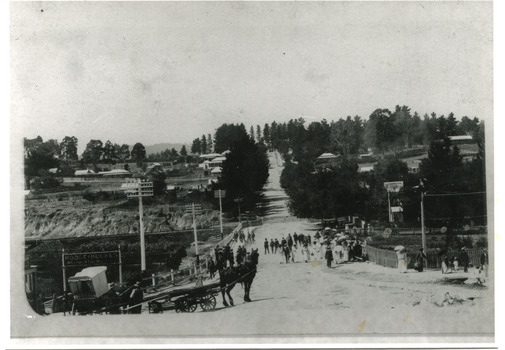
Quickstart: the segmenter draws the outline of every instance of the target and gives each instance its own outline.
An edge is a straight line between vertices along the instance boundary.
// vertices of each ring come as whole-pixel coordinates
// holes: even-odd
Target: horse
[[[225,293],[227,294],[231,305],[234,305],[233,299],[230,294],[231,291],[238,282],[244,285],[244,302],[251,302],[249,295],[252,283],[256,274],[259,254],[257,249],[252,249],[250,255],[246,258],[245,262],[235,267],[225,267],[226,261],[223,259],[219,259],[218,266],[219,266],[220,286],[223,299],[223,303],[225,306],[229,306],[225,297]]]

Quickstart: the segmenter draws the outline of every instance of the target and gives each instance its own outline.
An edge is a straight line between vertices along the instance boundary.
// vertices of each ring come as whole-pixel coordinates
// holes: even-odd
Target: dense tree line
[[[432,195],[426,199],[426,225],[434,227],[446,226],[449,232],[453,232],[464,224],[470,222],[486,222],[485,190],[484,123],[476,118],[463,117],[459,122],[453,115],[437,117],[435,113],[420,118],[416,112],[412,114],[407,106],[397,106],[393,112],[383,109],[374,110],[367,121],[358,116],[342,119],[329,123],[325,120],[306,125],[303,119],[292,120],[282,124],[273,122],[263,131],[268,130],[268,137],[263,137],[268,147],[281,151],[286,162],[281,178],[281,184],[290,198],[287,205],[295,216],[321,219],[355,215],[367,221],[388,222],[388,198],[383,182],[404,181],[404,187],[392,200],[402,204],[404,220],[419,225],[421,190]],[[419,173],[411,173],[399,156],[401,151],[417,144],[428,148],[428,157],[422,160]],[[459,147],[451,143],[449,136],[471,135],[478,145],[479,153],[472,161],[463,162]],[[371,172],[358,172],[359,154],[367,152],[370,147],[378,158]],[[317,167],[314,161],[324,151],[342,155],[338,163]],[[462,193],[473,193],[463,197]]]

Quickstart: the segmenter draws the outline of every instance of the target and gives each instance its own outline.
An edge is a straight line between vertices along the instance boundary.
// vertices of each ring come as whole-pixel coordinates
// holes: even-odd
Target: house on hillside
[[[324,153],[315,159],[315,164],[316,168],[324,166],[332,165],[337,164],[340,159],[340,155],[336,155],[332,153]]]
[[[85,169],[87,170],[76,170],[74,174],[75,177],[93,177],[97,175],[94,170],[89,169]]]
[[[124,178],[131,177],[132,175],[129,171],[122,169],[112,169],[114,170],[99,172],[98,175],[108,178],[116,177],[114,178]]]

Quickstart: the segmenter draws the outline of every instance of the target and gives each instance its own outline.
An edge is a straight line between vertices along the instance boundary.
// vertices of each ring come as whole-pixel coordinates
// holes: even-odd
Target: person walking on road
[[[460,252],[458,258],[459,263],[463,266],[464,272],[467,273],[468,271],[469,261],[469,257],[465,247],[462,247]]]
[[[401,273],[406,273],[407,271],[407,254],[405,248],[404,248],[397,251],[398,263],[398,271]]]
[[[423,272],[424,265],[424,261],[427,257],[425,253],[423,248],[420,248],[416,257],[415,269],[419,272]]]
[[[264,249],[265,253],[264,253],[265,255],[270,253],[269,250],[269,243],[267,238],[265,238],[264,245]]]
[[[326,248],[325,258],[327,262],[327,267],[331,268],[332,260],[333,260],[333,256],[332,252],[331,247],[329,244]]]
[[[480,271],[484,271],[485,272],[485,276],[488,277],[488,270],[489,260],[488,255],[486,249],[483,249],[483,251],[480,257]]]
[[[274,244],[275,249],[275,253],[277,253],[278,248],[279,250],[280,245],[278,240],[276,237]]]
[[[272,238],[270,241],[270,250],[273,255],[274,252],[274,248],[275,244]]]
[[[285,244],[282,248],[285,259],[286,264],[288,264],[290,259],[290,250],[288,246],[286,245]]]

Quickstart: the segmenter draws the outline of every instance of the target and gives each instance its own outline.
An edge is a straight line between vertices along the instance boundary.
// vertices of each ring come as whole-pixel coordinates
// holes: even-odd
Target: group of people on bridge
[[[324,236],[317,230],[313,242],[310,234],[304,235],[295,233],[291,236],[290,232],[285,239],[283,236],[280,242],[276,239],[271,239],[265,238],[264,245],[264,250],[265,254],[276,254],[279,252],[283,257],[283,263],[309,262],[315,259],[327,259],[327,264],[330,268],[333,260],[338,264],[353,261],[360,261],[364,260],[363,251],[361,244],[357,239],[348,243],[347,240],[330,239],[328,236]]]

